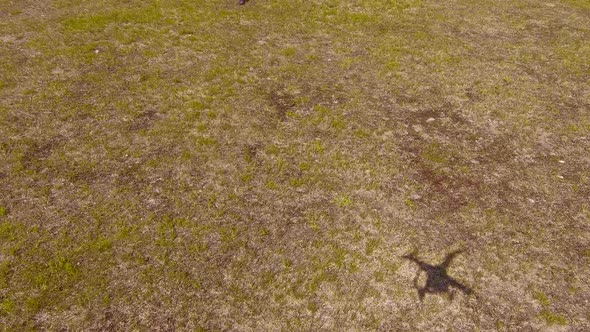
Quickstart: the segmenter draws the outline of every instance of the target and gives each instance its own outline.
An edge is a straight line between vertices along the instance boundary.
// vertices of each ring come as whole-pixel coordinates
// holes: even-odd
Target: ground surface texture
[[[363,1],[309,0],[252,0],[243,6],[227,0],[0,0],[0,328],[6,330],[80,330],[391,331],[590,330],[590,21],[590,0],[367,0]],[[419,260],[433,267],[416,279]],[[417,288],[427,284],[435,294],[427,290],[421,303]],[[448,265],[440,264],[454,251],[461,250]],[[465,287],[447,289],[451,278]]]

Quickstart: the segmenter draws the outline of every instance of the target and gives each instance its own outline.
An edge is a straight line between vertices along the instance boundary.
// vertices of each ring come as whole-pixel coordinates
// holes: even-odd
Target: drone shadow
[[[449,253],[441,264],[437,265],[432,265],[424,262],[417,258],[414,252],[401,257],[416,263],[419,267],[419,269],[414,280],[414,287],[417,289],[420,301],[422,301],[426,294],[446,294],[449,296],[449,300],[452,300],[454,296],[454,289],[457,289],[468,295],[473,293],[472,289],[464,285],[448,275],[447,270],[448,267],[457,254],[463,252],[459,250]],[[418,280],[421,271],[425,272],[427,277],[425,285],[421,288],[418,284]]]

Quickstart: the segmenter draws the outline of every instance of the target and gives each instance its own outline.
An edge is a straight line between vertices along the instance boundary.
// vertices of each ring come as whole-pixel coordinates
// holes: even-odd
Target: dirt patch
[[[276,116],[278,120],[282,122],[287,120],[287,113],[294,108],[296,104],[294,96],[289,93],[279,90],[272,90],[269,94],[268,98],[271,104],[276,112]]]
[[[255,161],[257,156],[259,152],[260,147],[259,145],[251,144],[247,144],[243,146],[243,155],[246,162],[251,162]]]
[[[414,201],[426,211],[432,217],[440,217],[457,211],[462,207],[470,203],[478,202],[482,198],[484,185],[480,179],[476,179],[469,175],[461,175],[449,168],[446,169],[434,168],[420,158],[411,158],[411,166],[413,177],[414,186],[421,189],[412,194]]]
[[[333,81],[326,81],[319,85],[316,81],[313,86],[308,82],[303,82],[293,85],[297,88],[292,87],[288,88],[282,85],[272,86],[267,94],[269,103],[275,111],[276,117],[281,123],[287,120],[289,111],[302,116],[310,114],[314,106],[318,105],[330,108],[346,103],[349,98],[341,84]]]
[[[61,145],[61,138],[54,138],[47,141],[41,142],[33,142],[29,145],[25,151],[21,160],[24,167],[28,169],[36,169],[38,164],[51,155],[53,150]]]
[[[505,164],[509,163],[515,159],[516,153],[510,148],[516,138],[515,136],[507,135],[497,137],[492,139],[490,143],[483,143],[481,147],[476,149],[477,153],[477,161],[487,164]]]
[[[128,128],[129,131],[136,131],[148,129],[150,127],[157,121],[159,117],[159,113],[154,110],[148,110],[141,113],[130,122]]]

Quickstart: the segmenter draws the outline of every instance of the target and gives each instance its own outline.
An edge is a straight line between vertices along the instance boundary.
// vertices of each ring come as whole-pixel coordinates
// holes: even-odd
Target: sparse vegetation
[[[363,330],[514,330],[562,327],[573,330],[590,330],[589,314],[581,299],[590,298],[590,159],[590,2],[586,0],[481,0],[249,1],[244,7],[227,0],[0,1],[0,327],[7,330]],[[452,302],[441,296],[428,296],[420,305],[414,286],[415,266],[399,258],[418,247],[425,262],[438,262],[458,247],[465,251],[449,268],[449,273],[475,293],[455,295]]]
[[[552,313],[546,309],[545,309],[541,311],[540,316],[545,320],[548,325],[567,325],[567,320],[561,315]]]

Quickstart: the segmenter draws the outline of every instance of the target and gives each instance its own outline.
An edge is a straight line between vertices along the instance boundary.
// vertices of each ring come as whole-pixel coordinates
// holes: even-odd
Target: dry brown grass
[[[588,303],[590,296],[590,4],[587,0],[441,1],[400,0],[334,1],[250,1],[245,7],[228,0],[114,1],[0,1],[0,325],[6,330],[437,330],[590,330]],[[474,290],[473,295],[427,296],[421,304],[413,284],[416,267],[400,257],[416,248],[424,261],[437,264],[452,250],[463,249],[447,273]]]

